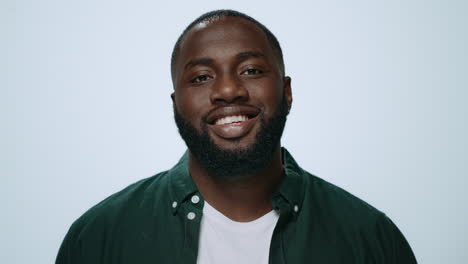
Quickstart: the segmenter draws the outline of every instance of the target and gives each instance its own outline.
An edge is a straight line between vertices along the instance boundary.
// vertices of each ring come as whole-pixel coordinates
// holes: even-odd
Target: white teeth
[[[241,122],[246,121],[249,119],[247,116],[243,115],[238,115],[236,116],[227,116],[223,118],[218,119],[215,123],[216,125],[220,125],[237,122]]]

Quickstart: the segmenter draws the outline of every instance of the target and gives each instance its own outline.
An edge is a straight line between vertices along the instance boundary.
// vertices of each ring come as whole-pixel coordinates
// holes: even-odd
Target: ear
[[[175,92],[172,92],[170,95],[172,102],[172,106],[175,111],[177,107],[176,106]]]
[[[285,76],[284,78],[283,76],[283,83],[284,95],[286,98],[287,103],[289,108],[288,109],[288,113],[290,109],[291,109],[293,100],[292,96],[291,83],[291,79],[289,76]]]

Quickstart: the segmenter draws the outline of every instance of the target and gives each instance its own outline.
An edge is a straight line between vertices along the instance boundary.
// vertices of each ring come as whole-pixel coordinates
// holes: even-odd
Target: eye
[[[200,75],[196,77],[191,80],[192,83],[201,83],[207,81],[210,77],[207,75]]]
[[[252,68],[253,69],[248,69],[242,72],[241,74],[244,75],[255,75],[263,73],[263,71],[258,69]]]

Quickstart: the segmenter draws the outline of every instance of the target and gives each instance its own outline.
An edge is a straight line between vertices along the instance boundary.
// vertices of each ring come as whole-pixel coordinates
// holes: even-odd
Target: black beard
[[[270,119],[266,120],[262,118],[259,120],[260,124],[260,131],[257,133],[255,142],[249,147],[244,149],[226,150],[220,148],[213,142],[208,133],[206,122],[201,122],[201,126],[202,130],[201,134],[186,120],[180,114],[174,106],[174,118],[180,134],[193,156],[210,175],[214,177],[227,179],[228,178],[232,179],[253,174],[267,167],[271,161],[282,136],[289,108],[284,96],[282,101]]]

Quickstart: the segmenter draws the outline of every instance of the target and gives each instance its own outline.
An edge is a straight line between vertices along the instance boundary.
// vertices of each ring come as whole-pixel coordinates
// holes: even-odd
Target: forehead
[[[176,71],[182,67],[186,61],[196,58],[202,57],[213,58],[213,59],[225,57],[234,56],[239,52],[254,51],[263,53],[265,57],[273,59],[274,53],[266,35],[259,26],[249,21],[242,18],[232,17],[224,17],[216,20],[205,22],[201,22],[188,31],[182,40],[180,46],[179,55],[176,64]]]

